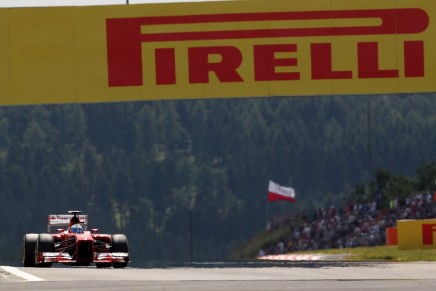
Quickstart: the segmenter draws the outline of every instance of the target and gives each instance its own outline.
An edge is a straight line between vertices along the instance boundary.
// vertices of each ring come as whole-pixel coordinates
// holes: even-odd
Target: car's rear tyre
[[[128,242],[127,237],[123,234],[116,234],[112,235],[112,245],[111,252],[115,253],[119,252],[128,253]],[[128,264],[128,262],[114,262],[113,265],[114,268],[125,268]]]
[[[37,252],[54,252],[54,241],[53,237],[49,234],[39,234],[37,239],[36,248]],[[52,263],[40,263],[36,265],[38,266],[36,267],[51,267]]]
[[[30,233],[32,234],[25,234],[23,238],[23,254],[22,259],[24,268],[25,267],[35,267],[36,265],[35,253],[36,251],[36,244],[38,236],[38,234],[34,234]]]

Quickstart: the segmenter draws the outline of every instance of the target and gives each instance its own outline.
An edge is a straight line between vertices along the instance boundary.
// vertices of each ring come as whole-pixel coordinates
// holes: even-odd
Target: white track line
[[[283,254],[279,255],[268,255],[260,257],[258,257],[258,259],[263,260],[271,260],[290,261],[318,261],[322,260],[322,256],[320,255],[312,254],[314,255],[296,255],[286,254]]]
[[[0,268],[7,272],[11,274],[19,277],[24,279],[28,281],[45,281],[44,279],[37,277],[28,273],[22,271],[14,267],[4,266],[0,266]]]

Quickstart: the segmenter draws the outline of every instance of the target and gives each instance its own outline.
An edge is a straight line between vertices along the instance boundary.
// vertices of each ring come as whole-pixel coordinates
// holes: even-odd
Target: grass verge
[[[267,231],[259,234],[254,238],[250,241],[239,247],[233,252],[232,257],[234,259],[251,259],[257,256],[260,249],[265,247],[271,244],[275,244],[277,242],[281,239],[289,235],[289,230],[285,229],[276,229],[278,230]]]
[[[339,249],[317,250],[313,250],[309,251],[292,253],[293,254],[324,254],[337,255],[347,261],[383,261],[402,262],[425,261],[436,261],[436,249],[427,248],[425,249],[401,250],[396,246],[378,246],[374,247],[364,247]],[[238,247],[233,253],[231,257],[238,260],[244,260],[256,258],[260,249],[276,244],[279,240],[289,236],[289,230],[285,229],[276,229],[278,230],[267,231],[260,233],[251,240]]]
[[[376,247],[365,247],[341,249],[318,250],[314,251],[298,252],[298,254],[311,254],[315,253],[320,254],[343,255],[344,259],[348,261],[383,261],[402,262],[425,261],[436,261],[436,249],[429,249],[401,250],[396,246],[378,246]]]

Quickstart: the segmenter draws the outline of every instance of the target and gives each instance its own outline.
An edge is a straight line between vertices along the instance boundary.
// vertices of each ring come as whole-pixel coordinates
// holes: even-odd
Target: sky
[[[0,0],[0,7],[33,7],[56,6],[74,6],[97,5],[119,5],[126,4],[126,0]],[[129,0],[130,4],[152,3],[163,2],[184,2],[205,1],[203,0]]]

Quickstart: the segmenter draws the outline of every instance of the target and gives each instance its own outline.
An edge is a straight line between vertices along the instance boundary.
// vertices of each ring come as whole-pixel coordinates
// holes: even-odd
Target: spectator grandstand
[[[292,216],[272,219],[268,224],[270,229],[289,228],[289,235],[278,242],[259,250],[259,256],[311,250],[338,248],[351,248],[363,246],[373,246],[386,245],[386,228],[396,226],[396,221],[406,219],[425,219],[436,218],[436,205],[433,194],[429,192],[416,193],[403,199],[395,199],[389,202],[389,208],[379,208],[376,201],[362,204],[346,204],[340,208],[332,207],[306,211]]]

